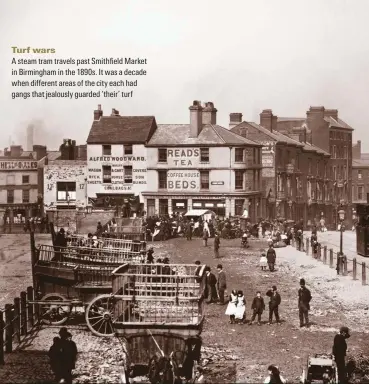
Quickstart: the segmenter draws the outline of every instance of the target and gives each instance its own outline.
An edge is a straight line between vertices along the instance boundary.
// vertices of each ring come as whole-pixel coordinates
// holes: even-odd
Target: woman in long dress
[[[229,302],[226,310],[225,315],[228,315],[230,318],[230,324],[234,324],[237,307],[237,298],[238,298],[236,290],[232,290],[232,291],[229,298]]]
[[[246,301],[242,291],[241,290],[237,292],[237,299],[236,310],[235,319],[238,324],[240,324],[245,323],[246,317],[245,310],[246,312]]]

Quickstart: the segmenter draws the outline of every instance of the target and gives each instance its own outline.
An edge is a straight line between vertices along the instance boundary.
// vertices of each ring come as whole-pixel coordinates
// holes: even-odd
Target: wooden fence
[[[29,302],[33,302],[35,298],[35,292],[33,287],[28,287],[26,291],[22,291],[19,297],[15,298],[12,304],[6,304],[4,309],[0,309],[0,365],[4,365],[5,361],[4,357],[5,353],[10,353],[18,347],[22,342],[39,324],[39,307],[34,304],[29,304]]]
[[[339,252],[335,252],[332,248],[330,249],[326,246],[318,246],[317,251],[314,255],[311,245],[311,239],[306,237],[301,245],[301,249],[299,249],[299,244],[295,240],[294,245],[298,250],[305,252],[307,256],[308,255],[326,264],[331,268],[335,268],[338,275],[351,276],[355,280],[361,280],[363,286],[367,284],[368,265],[364,262],[358,262],[356,258],[350,259],[345,255],[339,256]]]

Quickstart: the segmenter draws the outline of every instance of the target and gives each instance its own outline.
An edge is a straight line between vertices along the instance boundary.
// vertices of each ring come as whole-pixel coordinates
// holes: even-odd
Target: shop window
[[[14,202],[14,190],[7,190],[7,203],[9,204],[13,204]]]
[[[167,189],[167,171],[158,171],[158,181],[159,189]]]
[[[22,202],[25,203],[29,203],[30,201],[30,191],[28,190],[23,190],[22,193]]]
[[[124,166],[124,183],[131,184],[132,184],[133,180],[132,171],[132,166]]]
[[[244,189],[244,171],[242,170],[236,170],[235,173],[235,189],[237,190]]]
[[[364,189],[363,186],[358,186],[358,200],[363,200],[364,193]]]
[[[362,170],[358,170],[358,179],[360,179],[361,181],[362,177]]]
[[[205,203],[205,207],[208,208],[213,208],[214,207],[214,203]]]
[[[106,165],[102,166],[102,173],[103,183],[106,184],[110,184],[112,182],[111,179],[111,166],[109,165]]]
[[[200,179],[201,189],[204,190],[208,190],[209,188],[209,171],[200,171]]]
[[[236,199],[235,202],[235,215],[238,216],[242,216],[243,214],[243,210],[244,200],[242,199]]]
[[[13,175],[7,175],[6,177],[7,185],[15,185],[15,176]]]
[[[168,199],[159,199],[159,215],[168,215]]]
[[[76,182],[57,182],[57,201],[75,201],[76,199]]]
[[[244,149],[242,148],[235,148],[235,162],[244,162]]]
[[[147,215],[150,216],[154,216],[155,214],[155,199],[147,199]]]
[[[103,145],[102,148],[103,156],[111,156],[111,145]]]
[[[193,203],[193,207],[200,208],[202,208],[202,203]]]
[[[158,161],[164,163],[168,162],[167,161],[167,149],[163,149],[159,148],[158,151]]]
[[[207,163],[210,161],[209,152],[209,148],[200,148],[200,162],[204,162]]]
[[[22,184],[29,184],[29,175],[22,175]]]
[[[124,147],[124,155],[132,155],[133,153],[133,149],[132,145],[128,144],[125,144]]]

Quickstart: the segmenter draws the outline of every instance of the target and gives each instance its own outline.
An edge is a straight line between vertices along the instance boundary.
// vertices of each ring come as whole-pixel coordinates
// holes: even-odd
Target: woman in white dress
[[[231,295],[230,293],[229,301],[225,314],[226,315],[230,317],[230,324],[234,324],[237,307],[237,292],[236,290],[232,290]]]
[[[236,322],[239,324],[245,323],[246,317],[245,310],[246,312],[246,301],[242,291],[241,290],[237,292],[237,300],[235,318]]]
[[[267,258],[265,253],[264,251],[261,255],[259,263],[260,263],[261,270],[266,270],[268,265],[267,262]]]

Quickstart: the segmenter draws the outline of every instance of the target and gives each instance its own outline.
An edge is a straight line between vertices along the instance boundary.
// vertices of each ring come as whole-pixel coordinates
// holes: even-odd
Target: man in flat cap
[[[347,346],[346,339],[350,338],[349,328],[345,326],[340,328],[339,333],[335,335],[333,344],[332,353],[334,355],[338,373],[338,382],[341,384],[347,384],[347,376],[345,359],[347,350]]]
[[[312,298],[310,290],[306,288],[306,284],[304,279],[300,279],[300,288],[298,291],[298,305],[299,311],[300,327],[308,326],[309,324],[309,319],[308,315],[310,308],[310,302]]]

